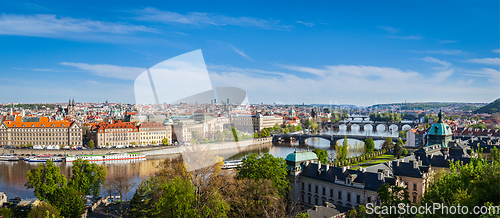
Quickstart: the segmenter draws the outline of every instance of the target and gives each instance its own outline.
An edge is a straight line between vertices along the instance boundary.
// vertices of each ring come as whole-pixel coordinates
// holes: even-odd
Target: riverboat
[[[48,162],[46,161],[50,160],[54,162],[62,162],[63,160],[63,158],[51,155],[38,155],[35,157],[28,158],[28,162]],[[26,159],[25,160],[26,162]]]
[[[234,161],[224,161],[224,163],[222,167],[220,168],[223,169],[231,169],[235,168],[243,163],[242,161],[238,160]]]
[[[142,153],[108,153],[110,154],[96,155],[87,155],[71,156],[67,156],[66,158],[66,162],[73,162],[78,159],[86,160],[91,161],[107,161],[128,160],[132,160],[145,159],[146,155]]]
[[[17,157],[12,156],[14,155],[9,154],[1,154],[0,157],[0,161],[19,161],[19,158]]]

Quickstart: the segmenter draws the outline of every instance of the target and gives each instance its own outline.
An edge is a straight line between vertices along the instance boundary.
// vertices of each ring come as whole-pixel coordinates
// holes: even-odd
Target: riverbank
[[[147,156],[162,155],[180,154],[194,149],[199,150],[213,151],[216,150],[233,149],[242,150],[250,146],[271,143],[272,141],[271,136],[266,138],[260,138],[236,142],[216,143],[187,146],[170,146],[148,147],[125,148],[105,149],[96,149],[74,150],[46,150],[24,149],[18,149],[0,148],[0,154],[11,154],[15,156],[32,156],[42,154],[65,155],[81,155],[102,154],[106,154],[112,152],[126,153],[133,152],[140,152],[146,154]]]

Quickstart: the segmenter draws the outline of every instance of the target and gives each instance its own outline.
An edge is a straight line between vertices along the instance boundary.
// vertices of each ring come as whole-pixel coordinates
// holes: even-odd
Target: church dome
[[[295,114],[296,113],[294,109],[293,108],[289,110],[289,114]]]
[[[451,135],[453,134],[451,129],[449,125],[443,122],[443,115],[441,111],[440,111],[438,115],[439,119],[437,123],[433,124],[429,130],[429,135],[437,135],[442,136]]]

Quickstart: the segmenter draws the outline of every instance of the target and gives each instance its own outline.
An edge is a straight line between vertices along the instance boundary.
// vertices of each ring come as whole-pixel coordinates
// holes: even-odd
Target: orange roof
[[[50,121],[48,117],[40,117],[40,121],[38,122],[21,122],[22,118],[21,116],[17,116],[14,121],[6,121],[4,122],[6,126],[10,128],[17,127],[32,127],[36,128],[45,127],[67,127],[72,126],[73,122],[67,120],[55,121]]]

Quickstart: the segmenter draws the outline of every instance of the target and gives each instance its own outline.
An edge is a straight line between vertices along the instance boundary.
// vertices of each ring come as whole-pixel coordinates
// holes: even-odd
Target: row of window
[[[334,196],[334,192],[333,188],[330,188],[329,191],[329,197],[333,198]],[[337,199],[342,200],[342,192],[343,191],[339,190],[338,191]],[[359,194],[357,195],[356,196],[356,204],[360,204],[361,203],[360,200],[361,196]],[[349,192],[347,192],[347,202],[351,202],[351,193]],[[319,186],[317,185],[315,185],[314,193],[315,193],[319,194]],[[321,192],[323,196],[326,196],[326,188],[324,187],[322,187],[322,192]],[[308,192],[311,192],[311,185],[309,182],[308,187]],[[306,183],[302,182],[302,188],[300,189],[304,190],[305,186],[305,184]],[[366,201],[371,202],[371,197],[368,197]],[[303,196],[302,199],[304,199]]]
[[[74,132],[80,132],[83,130],[76,128],[77,129],[59,128],[27,128],[25,129],[10,129],[13,131],[9,131],[12,132],[65,132],[69,131]],[[9,132],[8,130],[6,129],[2,129],[4,130],[0,130],[0,132]]]

